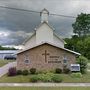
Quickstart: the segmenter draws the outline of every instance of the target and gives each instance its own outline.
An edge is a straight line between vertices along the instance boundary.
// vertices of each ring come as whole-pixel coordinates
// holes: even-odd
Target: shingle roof
[[[74,51],[64,48],[52,43],[48,42],[43,42],[41,43],[29,48],[27,48],[18,52],[17,54],[22,53],[23,52],[34,48],[44,44],[48,44],[56,47],[64,50],[77,55],[82,55],[79,53]]]

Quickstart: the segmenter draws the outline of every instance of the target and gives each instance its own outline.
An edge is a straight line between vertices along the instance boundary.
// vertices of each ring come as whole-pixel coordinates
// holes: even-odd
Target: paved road
[[[11,62],[7,64],[2,67],[0,67],[0,77],[7,73],[9,68],[12,67],[14,67],[18,64],[15,62]]]
[[[11,86],[18,87],[16,86],[23,87],[21,86],[26,87],[90,87],[90,83],[0,83],[0,86],[4,86],[8,87],[6,86],[13,87]]]

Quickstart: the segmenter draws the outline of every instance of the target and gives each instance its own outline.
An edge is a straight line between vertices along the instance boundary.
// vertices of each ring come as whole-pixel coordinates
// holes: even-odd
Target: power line
[[[0,8],[12,9],[13,10],[23,11],[30,12],[39,13],[41,13],[36,11],[30,10],[21,9],[10,7],[0,6]]]
[[[30,10],[22,9],[10,7],[2,6],[0,6],[0,8],[12,9],[13,10],[23,11],[35,13],[39,13],[41,12]],[[70,16],[64,15],[56,14],[51,13],[51,14],[48,15],[57,16],[69,18],[77,18],[73,16]]]
[[[64,17],[71,18],[75,18],[77,17],[71,16],[64,15],[56,14],[51,14],[50,15],[57,16]]]

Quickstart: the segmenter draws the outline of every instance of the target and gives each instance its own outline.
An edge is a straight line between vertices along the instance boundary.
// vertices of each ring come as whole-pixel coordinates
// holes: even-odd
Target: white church
[[[71,64],[75,64],[76,62],[76,56],[79,56],[80,54],[76,52],[72,51],[68,49],[64,48],[64,44],[66,44],[64,40],[59,36],[55,33],[55,29],[50,25],[48,21],[49,11],[45,9],[43,9],[40,14],[41,20],[41,22],[38,27],[35,28],[34,32],[29,38],[24,41],[22,47],[23,45],[22,50],[19,51],[17,55],[17,69],[25,69],[36,68],[38,70],[51,70],[57,68],[61,68],[62,70],[65,65],[69,68],[70,68]]]

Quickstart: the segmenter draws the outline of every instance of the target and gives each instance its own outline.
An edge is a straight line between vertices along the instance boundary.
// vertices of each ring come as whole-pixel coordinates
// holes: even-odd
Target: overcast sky
[[[12,10],[1,8],[0,9],[0,45],[18,45],[22,43],[24,39],[28,37],[33,32],[35,27],[40,24],[40,15],[35,13],[31,13],[22,11]],[[90,0],[0,0],[0,5],[3,6],[11,7],[16,8],[31,10],[38,11],[40,12],[43,8],[45,8],[51,13],[60,14],[64,15],[75,16],[75,17],[82,12],[85,13],[89,13],[90,15]],[[49,16],[49,23],[55,28],[55,32],[57,32],[60,36],[65,37],[70,37],[72,34],[73,33],[72,24],[73,22],[74,24],[75,20],[74,18],[70,18],[54,16]]]

